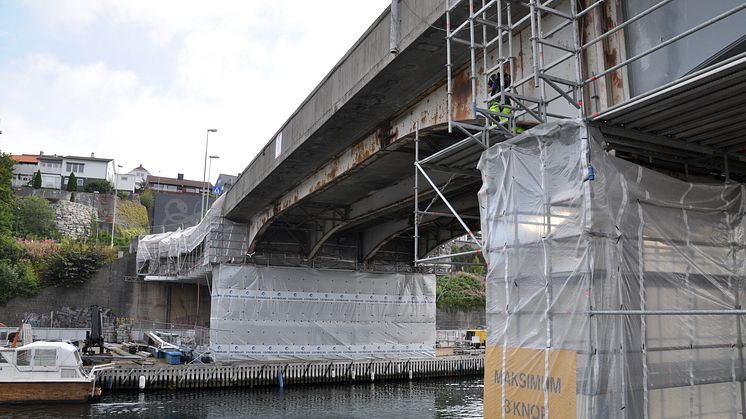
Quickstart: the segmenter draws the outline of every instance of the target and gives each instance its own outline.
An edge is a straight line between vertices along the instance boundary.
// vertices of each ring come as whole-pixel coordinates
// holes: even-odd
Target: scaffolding
[[[137,246],[136,268],[138,276],[144,276],[146,280],[160,280],[195,279],[204,278],[212,269],[213,265],[223,263],[237,263],[245,261],[248,244],[248,227],[244,224],[232,222],[221,215],[224,197],[220,197],[207,212],[199,224],[182,230],[148,235],[140,237]]]
[[[567,13],[550,7],[551,1],[541,4],[534,0],[527,2],[516,2],[505,0],[482,0],[479,9],[473,0],[446,0],[447,103],[448,131],[464,134],[463,139],[429,156],[421,156],[419,144],[419,124],[415,133],[414,264],[447,262],[451,257],[482,253],[482,244],[465,220],[468,216],[461,215],[447,199],[443,186],[436,184],[428,173],[429,169],[463,175],[465,161],[464,156],[477,156],[493,144],[511,138],[519,129],[519,124],[530,125],[546,122],[550,118],[583,117],[583,86],[580,61],[580,48],[578,19],[599,5],[600,1],[578,13],[575,2],[571,2],[571,11]],[[451,212],[440,216],[454,216],[477,249],[452,255],[442,255],[420,258],[419,235],[422,216],[433,215],[426,207],[424,211],[420,208],[421,179],[425,181],[424,186],[433,190]],[[472,118],[468,121],[457,121],[453,119],[454,74],[453,49],[455,45],[467,46],[469,52],[468,65]],[[506,78],[516,72],[516,50],[521,47],[515,44],[513,37],[515,32],[529,24],[531,31],[531,49],[534,59],[530,73],[512,83],[507,83]],[[550,111],[550,105],[557,101],[569,103],[576,112],[572,115]],[[551,39],[566,27],[571,29],[571,46],[565,46]],[[573,63],[574,77],[570,79],[552,72],[568,61]],[[562,18],[555,27],[545,32],[542,19],[547,13]],[[563,52],[562,56],[548,64],[544,60],[544,48],[549,48]],[[500,86],[508,86],[495,92],[488,90],[488,80],[491,74],[499,75]],[[516,19],[513,8],[522,6],[528,7],[529,12]],[[459,8],[468,7],[468,13],[459,13]],[[533,89],[522,89],[528,83],[533,83]],[[490,53],[495,51],[498,55],[492,60]],[[467,32],[467,39],[461,35]]]
[[[448,200],[445,192],[451,180],[471,169],[481,153],[493,145],[511,138],[524,128],[560,119],[597,119],[602,112],[621,107],[631,99],[628,86],[615,93],[619,100],[603,102],[599,98],[599,90],[614,89],[612,82],[602,83],[605,79],[628,80],[627,66],[658,51],[736,14],[746,9],[746,3],[740,4],[629,57],[625,56],[625,30],[667,5],[674,7],[672,0],[661,0],[633,16],[622,19],[621,3],[604,0],[588,1],[586,7],[579,8],[580,1],[554,0],[445,0],[448,132],[462,135],[461,140],[433,154],[422,156],[420,148],[420,126],[416,126],[414,173],[414,264],[447,263],[451,255],[424,257],[420,249],[420,234],[423,218],[434,214],[429,210],[432,200],[423,211],[420,195],[424,189],[433,189],[449,211],[438,216],[454,217],[477,249],[464,254],[482,253],[482,244],[467,223],[469,217],[462,214]],[[470,118],[456,120],[454,99],[457,72],[464,72],[468,75]],[[585,34],[583,22],[604,7],[611,11],[610,29],[588,28]],[[453,176],[443,185],[437,184],[430,175],[431,171],[448,172]],[[466,64],[456,61],[458,47],[468,49]],[[489,77],[498,75],[500,88],[493,93],[489,87]],[[614,51],[616,61],[608,63],[602,58],[609,49]],[[624,144],[623,140],[615,140],[615,145]],[[646,149],[641,155],[650,156]]]

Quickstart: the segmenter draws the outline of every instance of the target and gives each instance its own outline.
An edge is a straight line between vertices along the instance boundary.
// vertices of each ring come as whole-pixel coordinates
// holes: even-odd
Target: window
[[[79,378],[78,371],[77,369],[71,368],[62,368],[61,371],[61,378]]]
[[[84,171],[84,163],[72,163],[68,162],[66,165],[66,171],[68,172],[79,173],[83,173]]]
[[[3,353],[0,353],[0,364],[6,363],[8,362]]]
[[[79,186],[83,186],[84,182],[84,179],[76,179],[78,187]]]
[[[123,181],[127,181],[128,179],[128,177],[126,176],[121,176],[120,180],[121,179]]]
[[[176,185],[175,185],[153,184],[153,189],[161,191],[178,191],[178,189]]]
[[[31,357],[31,351],[29,350],[18,350],[16,353],[16,364],[19,366],[28,366],[30,365]]]
[[[40,366],[44,367],[56,365],[56,349],[36,349],[35,352],[33,362],[33,366]]]

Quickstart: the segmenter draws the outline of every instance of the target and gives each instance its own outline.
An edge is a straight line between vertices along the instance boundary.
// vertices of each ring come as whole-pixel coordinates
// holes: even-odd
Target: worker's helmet
[[[489,77],[488,85],[490,89],[490,94],[493,95],[497,93],[498,87],[500,84],[500,73],[494,73]],[[511,85],[511,78],[509,73],[503,73],[503,84],[502,89],[505,89]]]

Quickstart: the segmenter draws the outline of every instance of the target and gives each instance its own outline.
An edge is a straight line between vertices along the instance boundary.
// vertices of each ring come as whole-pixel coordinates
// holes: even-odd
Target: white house
[[[147,182],[147,178],[151,173],[140,164],[139,166],[129,172],[129,175],[135,176],[135,188],[143,188]]]
[[[79,187],[94,179],[99,180],[107,180],[113,184],[114,178],[114,159],[98,158],[91,152],[91,157],[67,156],[63,157],[60,171],[63,178],[62,187],[66,188],[70,173],[74,173]]]
[[[90,157],[46,155],[42,153],[38,156],[33,156],[37,159],[37,164],[33,171],[39,170],[42,175],[42,188],[66,189],[70,173],[74,173],[77,180],[78,189],[84,187],[86,183],[92,180],[106,180],[113,183],[114,177],[114,159],[98,158],[92,153]],[[31,170],[30,166],[29,168],[23,170]]]
[[[22,154],[24,155],[11,155],[11,157],[15,162],[13,168],[12,187],[19,187],[29,185],[31,182],[34,174],[38,169],[38,160],[36,155]]]
[[[40,154],[37,158],[38,164],[37,169],[41,171],[42,181],[42,188],[62,189],[62,165],[63,159],[61,156]]]
[[[141,164],[139,166],[127,173],[117,173],[117,180],[115,184],[117,191],[123,191],[134,192],[136,189],[144,187],[147,179],[150,174]]]

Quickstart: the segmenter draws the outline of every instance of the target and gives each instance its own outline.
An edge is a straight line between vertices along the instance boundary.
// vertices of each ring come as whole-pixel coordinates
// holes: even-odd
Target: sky
[[[174,177],[181,172],[189,179],[202,180],[207,129],[218,129],[210,137],[208,154],[220,156],[212,163],[210,180],[214,182],[219,173],[239,174],[309,94],[389,4],[391,0],[288,0],[281,2],[270,0],[203,1],[181,0],[0,0],[0,152],[16,154],[48,154],[90,156],[115,159],[125,172],[141,164],[154,175]]]

